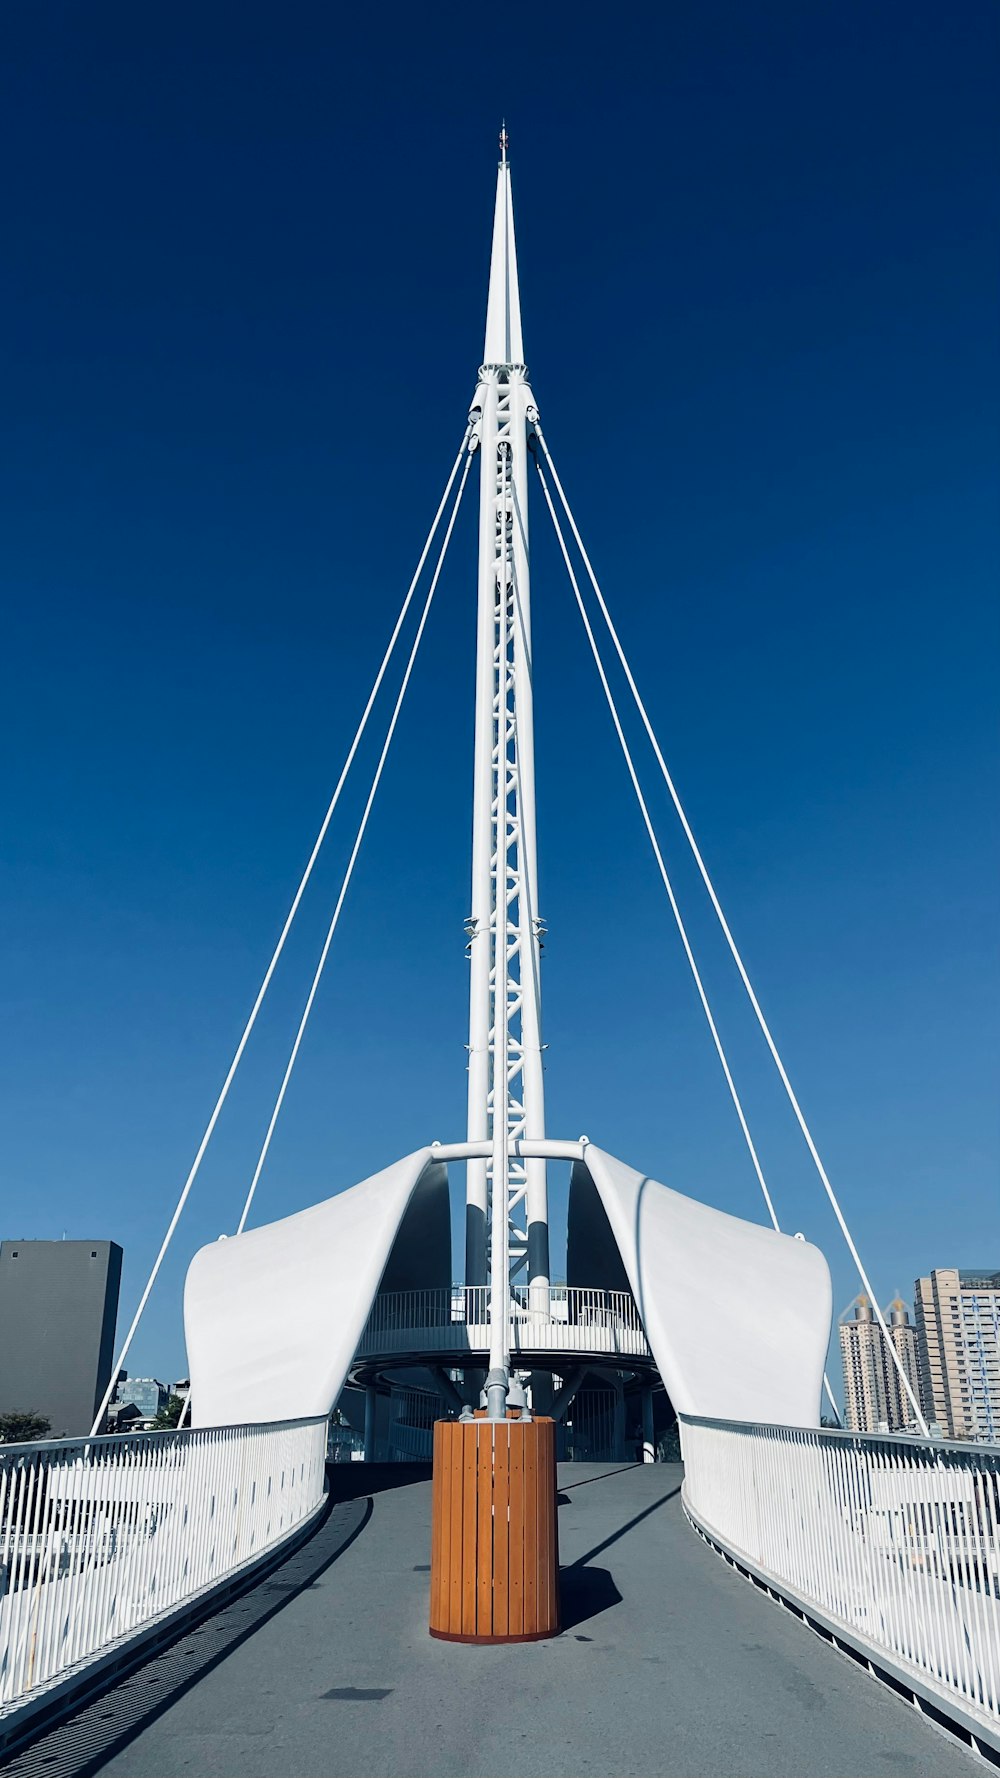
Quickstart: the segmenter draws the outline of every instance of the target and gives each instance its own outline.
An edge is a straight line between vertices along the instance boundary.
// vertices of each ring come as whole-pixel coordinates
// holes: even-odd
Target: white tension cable
[[[608,706],[650,842],[670,904],[686,956],[771,1222],[776,1232],[782,1232],[728,1061],[714,1018],[640,785],[602,659],[584,603],[542,468],[536,458],[536,466],[546,502]],[[823,1383],[831,1406],[839,1421],[839,1415],[828,1379],[824,1371]]]
[[[123,1366],[155,1282],[226,1099],[324,841],[391,657],[464,455],[467,454],[475,423],[470,419],[444,491],[337,784],[248,1019],[169,1224],[118,1357],[91,1430],[92,1438],[100,1433],[119,1371]]]
[[[748,1150],[773,1226],[779,1230],[778,1221],[762,1169],[697,965],[684,923],[655,833],[600,655],[545,477],[540,465],[536,464],[540,482],[574,593],[632,784],[693,978],[733,1102]]]
[[[304,1008],[236,1232],[242,1234],[267,1155],[328,956],[362,843],[435,593],[465,488],[473,455],[471,449],[467,454],[464,470],[412,646],[358,830],[346,869],[330,924]]]
[[[256,1190],[269,1150],[275,1129],[324,970],[389,750],[445,558],[468,476],[473,454],[467,449],[466,463],[394,708],[356,838],[353,846],[330,924],[297,1031],[236,1231],[237,1235],[243,1233]],[[178,1431],[183,1427],[190,1407],[190,1392],[178,1420]]]
[[[797,1122],[875,1314],[890,1357],[924,1437],[930,1434],[913,1387],[890,1335],[868,1276],[766,1021],[668,769],[546,443],[536,417],[535,434],[548,467],[638,711],[687,840]],[[546,498],[555,523],[555,517],[546,487]]]

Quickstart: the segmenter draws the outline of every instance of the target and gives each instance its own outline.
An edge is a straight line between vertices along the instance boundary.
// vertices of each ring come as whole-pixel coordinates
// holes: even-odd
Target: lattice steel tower
[[[481,469],[472,882],[469,928],[471,965],[468,1120],[469,1141],[493,1140],[493,1056],[507,1050],[507,1141],[505,1145],[510,1279],[544,1291],[550,1276],[545,1160],[520,1160],[515,1146],[519,1137],[544,1138],[544,1095],[541,1041],[539,956],[542,925],[538,915],[527,484],[529,438],[536,412],[524,362],[506,132],[501,135],[484,357],[473,407],[479,411]],[[466,1283],[485,1283],[494,1158],[468,1162]],[[495,1043],[497,1015],[506,1016],[506,1045]]]

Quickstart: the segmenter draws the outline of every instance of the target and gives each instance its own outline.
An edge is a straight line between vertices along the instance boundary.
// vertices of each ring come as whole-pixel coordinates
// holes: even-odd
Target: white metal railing
[[[951,1444],[681,1417],[685,1505],[692,1520],[722,1547],[820,1618],[890,1664],[973,1725],[983,1725],[993,1737],[1000,1726],[1000,1447]]]
[[[510,1352],[595,1353],[649,1358],[649,1349],[634,1301],[629,1292],[563,1286],[533,1287],[513,1287]],[[490,1344],[490,1287],[458,1285],[452,1287],[383,1293],[376,1297],[358,1349],[358,1357],[385,1356],[414,1352],[442,1353],[487,1352]]]
[[[26,1693],[103,1651],[280,1544],[317,1509],[324,1495],[327,1422],[321,1419],[0,1447],[0,1724]]]

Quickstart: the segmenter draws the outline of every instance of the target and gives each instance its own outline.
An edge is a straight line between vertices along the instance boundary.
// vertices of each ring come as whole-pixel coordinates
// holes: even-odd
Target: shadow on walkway
[[[666,1492],[569,1565],[560,1568],[559,1582],[561,1627],[564,1634],[571,1632],[579,1625],[624,1602],[609,1569],[590,1567],[593,1558],[601,1554],[680,1493],[679,1485]],[[617,1469],[562,1488],[558,1497],[560,1505],[570,1505],[567,1495],[571,1490],[623,1473]],[[576,1640],[586,1641],[590,1639],[580,1636]]]
[[[560,1614],[562,1634],[570,1633],[580,1625],[610,1609],[624,1602],[610,1572],[602,1568],[579,1567],[575,1564],[560,1571]],[[585,1641],[591,1639],[580,1636],[577,1640]]]
[[[327,1465],[327,1478],[329,1497],[334,1503],[370,1497],[389,1490],[431,1481],[432,1469],[431,1464],[413,1463],[379,1463],[349,1462]]]
[[[664,1494],[625,1523],[573,1563],[570,1568],[561,1571],[563,1576],[573,1570],[585,1568],[595,1556],[600,1554],[617,1542],[636,1526],[680,1494],[681,1489],[680,1484]]]

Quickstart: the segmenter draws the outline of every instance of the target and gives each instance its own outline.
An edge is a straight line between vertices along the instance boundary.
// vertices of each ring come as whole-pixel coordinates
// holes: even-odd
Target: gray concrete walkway
[[[920,1778],[970,1778],[979,1762],[734,1573],[695,1536],[680,1510],[678,1468],[564,1466],[560,1527],[565,1628],[561,1636],[543,1644],[477,1648],[434,1642],[426,1631],[430,1516],[430,1483],[354,1467],[333,1477],[346,1496],[378,1487],[369,1500],[338,1506],[324,1531],[270,1581],[269,1620],[253,1627],[263,1603],[250,1594],[242,1642],[225,1632],[225,1611],[198,1633],[212,1658],[184,1674],[183,1652],[150,1665],[100,1702],[107,1750],[71,1723],[35,1751],[31,1772],[108,1774],[118,1778],[506,1778],[773,1778],[869,1778],[884,1773]]]

